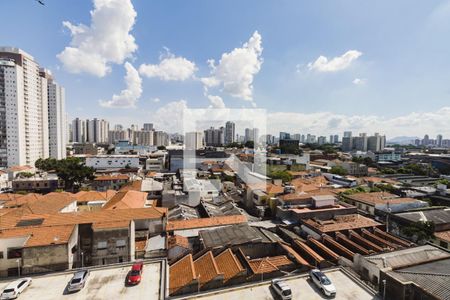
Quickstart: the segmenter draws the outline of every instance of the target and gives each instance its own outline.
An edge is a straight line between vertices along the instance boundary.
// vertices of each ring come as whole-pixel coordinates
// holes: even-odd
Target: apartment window
[[[97,250],[100,250],[107,249],[107,242],[105,241],[99,241],[97,246]]]
[[[116,243],[116,248],[122,249],[125,248],[126,244],[126,242],[123,238],[122,240],[117,240]]]
[[[4,257],[3,251],[0,251],[0,259],[3,259]]]

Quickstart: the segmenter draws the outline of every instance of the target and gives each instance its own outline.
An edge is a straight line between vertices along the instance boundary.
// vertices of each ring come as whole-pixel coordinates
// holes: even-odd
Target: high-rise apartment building
[[[204,148],[204,133],[202,132],[187,132],[185,135],[184,144],[185,142],[185,149],[188,150],[196,150]]]
[[[72,142],[75,143],[86,143],[87,141],[87,132],[86,121],[78,118],[75,118],[72,122]]]
[[[105,121],[106,120],[100,119],[95,118],[91,120],[86,120],[87,134],[87,142],[92,143],[108,143],[109,122]]]
[[[225,128],[223,127],[218,128],[220,129],[216,129],[213,127],[210,128],[204,131],[204,135],[205,143],[206,146],[221,146],[224,144],[225,132]]]
[[[143,126],[143,130],[146,131],[151,131],[155,128],[153,128],[153,123],[144,123]]]
[[[65,107],[65,89],[53,80],[54,79],[50,71],[42,68],[40,70],[40,76],[46,79],[47,83],[48,107],[48,120],[49,156],[56,159],[62,159],[66,157],[67,131],[67,125]]]
[[[0,167],[5,167],[17,165],[34,165],[35,161],[40,158],[47,158],[49,155],[49,125],[48,82],[47,78],[40,76],[38,64],[33,57],[22,50],[17,48],[5,47],[0,47]]]
[[[440,134],[438,134],[436,138],[436,146],[438,147],[442,147],[443,145],[443,136]]]
[[[227,121],[225,125],[225,135],[224,139],[225,145],[227,145],[235,142],[235,123],[230,121]]]

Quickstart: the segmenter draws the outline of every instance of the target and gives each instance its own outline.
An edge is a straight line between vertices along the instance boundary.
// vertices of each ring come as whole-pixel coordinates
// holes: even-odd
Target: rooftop
[[[244,269],[239,261],[230,249],[231,248],[226,248],[228,249],[224,251],[215,257],[216,262],[219,269],[219,270],[223,272],[224,276],[224,280],[225,282],[234,277],[238,274],[245,271],[245,269]]]
[[[130,190],[125,192],[119,192],[112,197],[101,209],[119,209],[138,208],[144,208],[147,200],[147,194],[148,193]]]
[[[176,220],[167,222],[166,231],[181,230],[208,227],[212,227],[229,225],[236,224],[247,223],[247,218],[243,215],[233,215],[231,216],[221,216],[208,218],[204,218],[185,220]]]
[[[211,251],[208,251],[200,257],[194,261],[194,266],[196,274],[201,286],[216,278],[218,276],[223,275],[219,270],[216,262],[213,256]]]
[[[445,224],[450,223],[450,208],[443,209],[435,209],[407,212],[394,214],[397,216],[408,220],[414,222],[423,221],[421,222],[431,221],[437,224]]]
[[[54,245],[64,244],[68,243],[74,229],[74,225],[65,225],[61,226],[39,227],[27,227],[13,228],[0,231],[0,239],[23,237],[26,238],[24,245],[24,247],[32,247]]]
[[[316,229],[322,233],[332,232],[346,230],[380,226],[381,224],[373,220],[358,214],[352,214],[350,215],[335,216],[333,219],[325,220],[319,220],[309,219],[301,221],[303,222],[311,227]]]
[[[264,242],[270,241],[257,229],[246,224],[240,224],[238,225],[234,225],[223,227],[218,228],[211,230],[203,230],[199,232],[199,236],[203,243],[205,248],[209,248],[222,247],[228,245],[237,245],[245,243]]]
[[[390,193],[384,192],[375,192],[371,193],[358,193],[350,195],[346,195],[345,197],[355,201],[362,202],[371,205],[387,204],[387,203],[391,204],[395,204],[406,203],[416,202],[418,200],[411,198],[402,198],[396,195]]]
[[[198,278],[195,273],[194,262],[191,254],[189,254],[184,257],[169,267],[169,290],[171,295],[180,289],[191,283]]]

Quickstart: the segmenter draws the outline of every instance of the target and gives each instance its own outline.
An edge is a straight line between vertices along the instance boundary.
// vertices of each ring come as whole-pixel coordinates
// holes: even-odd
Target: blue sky
[[[168,112],[176,119],[181,108],[225,107],[230,108],[253,107],[266,108],[273,123],[273,130],[318,134],[341,133],[344,128],[359,131],[378,131],[391,135],[415,135],[444,133],[450,138],[450,39],[450,1],[398,1],[229,1],[176,1],[120,0],[115,11],[102,12],[100,7],[118,0],[96,0],[98,12],[97,22],[103,22],[104,31],[90,32],[90,47],[97,47],[97,38],[103,33],[120,33],[116,40],[103,41],[103,46],[111,49],[123,44],[122,38],[135,38],[122,53],[112,53],[107,49],[99,53],[108,71],[90,70],[78,66],[77,58],[87,56],[89,52],[75,58],[66,53],[65,60],[57,57],[68,47],[79,48],[70,29],[62,23],[68,21],[75,27],[82,23],[90,29],[94,19],[89,12],[94,10],[94,1],[45,0],[45,7],[31,0],[1,0],[0,6],[4,26],[0,26],[0,44],[19,47],[33,55],[41,65],[50,69],[66,90],[67,111],[70,117],[102,117],[126,125],[153,121],[168,130],[178,130],[163,119]],[[166,58],[173,64],[165,70],[158,65]],[[236,61],[219,62],[228,53]],[[209,59],[215,59],[216,72],[208,64]],[[143,64],[152,66],[147,73],[139,68]],[[209,86],[202,78],[215,79]],[[78,38],[86,42],[86,37],[78,34]],[[234,74],[241,74],[243,78],[233,78]],[[327,57],[324,64],[320,56]],[[129,85],[124,82],[127,74]]]

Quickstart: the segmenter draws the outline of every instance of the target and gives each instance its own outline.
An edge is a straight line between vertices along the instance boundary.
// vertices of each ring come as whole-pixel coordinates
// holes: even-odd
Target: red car
[[[130,285],[134,285],[139,284],[141,280],[141,276],[143,269],[143,262],[138,262],[134,263],[129,273],[128,272],[127,284]]]

